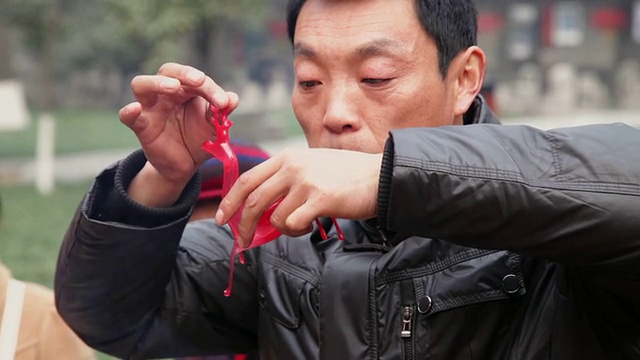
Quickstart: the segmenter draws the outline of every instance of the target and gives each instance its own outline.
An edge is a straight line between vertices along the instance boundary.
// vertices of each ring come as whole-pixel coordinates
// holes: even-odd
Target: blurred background
[[[117,110],[131,100],[129,82],[136,73],[155,73],[160,64],[169,61],[187,63],[205,71],[224,87],[239,93],[242,103],[234,115],[233,136],[256,142],[272,153],[287,145],[305,145],[290,108],[289,93],[292,85],[291,56],[284,18],[285,0],[88,0],[3,0],[0,10],[0,196],[4,210],[0,230],[0,259],[12,269],[16,277],[51,286],[59,244],[72,214],[91,181],[100,169],[136,148],[135,136],[117,120]],[[477,0],[479,42],[488,55],[487,77],[483,93],[507,124],[525,124],[545,128],[591,123],[625,122],[638,127],[640,118],[640,0],[593,0],[573,1]]]

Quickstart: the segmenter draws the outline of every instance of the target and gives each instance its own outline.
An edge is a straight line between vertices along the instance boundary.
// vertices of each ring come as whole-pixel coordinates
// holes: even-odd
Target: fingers
[[[318,215],[316,214],[317,208],[315,209],[309,206],[313,201],[307,197],[309,192],[292,189],[280,203],[270,217],[271,224],[281,232],[293,237],[300,236],[313,230],[313,222]]]
[[[227,92],[218,85],[211,77],[207,76],[201,71],[189,66],[173,63],[168,63],[161,66],[157,75],[141,75],[134,77],[131,83],[132,91],[137,101],[144,107],[150,107],[156,104],[159,95],[188,94],[187,98],[199,95],[218,108],[223,109],[229,107],[232,112],[238,105],[238,95],[232,92]],[[181,101],[188,100],[180,98]]]
[[[133,102],[123,107],[119,112],[119,119],[125,123],[134,120],[141,114],[142,108],[139,102]]]
[[[171,78],[177,80],[180,84],[184,86],[184,90],[190,93],[195,94],[204,98],[209,102],[218,108],[223,109],[229,107],[232,102],[230,94],[213,81],[211,77],[205,75],[203,72],[192,67],[175,63],[166,63],[160,67],[158,74],[160,78]],[[237,94],[235,102],[237,107]]]
[[[238,228],[239,244],[244,247],[248,246],[253,238],[255,232],[260,219],[268,208],[286,195],[287,189],[290,185],[287,181],[280,176],[273,176],[279,167],[278,161],[272,158],[260,164],[241,175],[225,197],[221,201],[215,219],[218,224],[226,224],[236,212],[242,207],[241,219]],[[269,213],[264,216],[270,216]]]
[[[237,93],[233,92],[227,92],[227,93],[229,97],[229,103],[228,107],[230,111],[230,113],[232,112],[238,107],[239,103],[239,97]]]
[[[251,193],[270,177],[277,169],[277,164],[273,158],[260,164],[240,175],[238,179],[221,202],[215,217],[216,222],[221,225],[227,223],[233,215],[247,199],[245,206],[255,206],[259,196],[255,195],[250,199],[248,199]]]
[[[275,176],[266,181],[249,195],[242,210],[241,219],[238,228],[239,237],[241,246],[247,247],[252,242],[258,226],[265,226],[274,227],[282,232],[282,227],[274,226],[273,222],[274,212],[280,210],[280,214],[282,214],[281,206],[283,202],[294,205],[304,201],[304,199],[297,199],[293,200],[294,196],[290,196],[286,192],[289,185],[277,176]],[[286,234],[291,235],[295,233],[287,228]],[[296,236],[299,233],[295,232]]]
[[[131,86],[132,92],[137,101],[144,107],[151,107],[157,102],[158,95],[167,94],[175,94],[179,90],[181,85],[179,80],[163,76],[149,75],[137,75],[131,82]]]
[[[119,117],[122,123],[130,128],[135,131],[136,124],[136,120],[138,119],[142,112],[142,105],[138,102],[134,102],[129,104],[122,108],[119,112]]]
[[[241,247],[248,247],[253,238],[259,223],[264,222],[261,218],[266,216],[271,225],[281,232],[291,236],[300,236],[312,230],[313,220],[319,207],[309,207],[307,195],[313,192],[312,187],[305,182],[292,183],[294,176],[286,176],[280,167],[280,158],[272,158],[243,174],[222,201],[215,218],[218,224],[227,223],[243,204],[241,218],[238,227],[238,240]],[[271,208],[274,203],[278,204],[275,209]]]
[[[351,219],[368,219],[376,216],[378,184],[382,154],[367,154],[353,151],[322,149],[309,149],[301,151],[297,149],[284,151],[242,175],[222,201],[215,218],[218,224],[226,224],[244,203],[238,226],[241,246],[247,246],[254,233],[263,213],[268,216],[271,224],[282,233],[292,236],[297,236],[307,232],[314,219],[321,216],[336,217]],[[283,198],[274,210],[268,207]]]

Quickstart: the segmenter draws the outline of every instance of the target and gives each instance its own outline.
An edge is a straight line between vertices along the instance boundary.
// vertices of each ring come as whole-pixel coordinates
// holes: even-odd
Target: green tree
[[[55,48],[62,26],[60,9],[66,5],[67,0],[6,0],[9,2],[3,5],[2,19],[8,26],[17,29],[22,35],[27,48],[31,50],[40,63],[41,81],[39,85],[41,89],[40,96],[37,100],[38,105],[45,111],[51,110],[55,105],[55,82],[54,78],[55,56]]]
[[[96,43],[109,44],[112,55],[127,59],[127,63],[137,63],[141,65],[140,71],[154,72],[160,64],[169,60],[178,61],[192,60],[191,64],[209,72],[221,62],[225,53],[225,46],[230,45],[232,40],[227,36],[237,29],[258,29],[264,25],[264,6],[260,0],[220,0],[216,1],[194,0],[143,0],[139,1],[121,0],[107,0],[107,15],[103,23],[105,28],[98,33],[103,35],[107,29],[116,30]],[[134,59],[124,54],[134,54]]]
[[[10,53],[10,40],[8,27],[0,20],[0,80],[12,78],[13,76],[13,72],[11,68]]]
[[[117,69],[123,78],[129,78],[134,74],[142,72],[155,72],[160,64],[167,61],[187,62],[210,73],[233,62],[228,48],[233,44],[233,34],[246,31],[258,31],[264,25],[266,12],[264,2],[257,0],[95,0],[89,2],[80,0],[5,0],[0,13],[0,20],[19,32],[26,47],[41,64],[43,96],[38,101],[45,109],[55,105],[55,81],[73,71],[96,68]]]

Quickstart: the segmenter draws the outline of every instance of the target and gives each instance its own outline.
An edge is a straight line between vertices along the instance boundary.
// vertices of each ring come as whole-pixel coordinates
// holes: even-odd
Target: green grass
[[[60,243],[73,214],[83,195],[89,186],[88,182],[83,184],[65,185],[58,185],[54,193],[50,196],[40,196],[32,185],[8,186],[0,187],[0,197],[2,201],[2,219],[0,223],[0,256],[3,262],[9,266],[16,277],[24,280],[33,281],[51,287],[53,283],[53,273]]]
[[[54,112],[55,122],[55,150],[57,154],[61,154],[102,149],[127,148],[135,147],[137,143],[135,136],[127,127],[120,123],[116,111],[95,111],[71,109],[61,109]],[[19,131],[0,133],[0,158],[21,157],[32,156],[35,152],[35,147],[37,136],[37,115],[35,115],[26,129]]]

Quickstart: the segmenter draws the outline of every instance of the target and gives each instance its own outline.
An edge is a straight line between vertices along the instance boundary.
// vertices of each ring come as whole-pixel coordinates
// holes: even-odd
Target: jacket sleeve
[[[572,265],[601,266],[633,264],[640,267],[640,160],[640,131],[622,124],[586,126],[546,131],[524,126],[482,125],[456,126],[432,129],[409,129],[394,131],[386,147],[380,184],[379,203],[379,222],[383,228],[404,233],[444,239],[466,246],[509,250]]]
[[[254,270],[255,252],[248,251],[246,255],[247,265],[236,266],[233,295],[228,298],[223,295],[229,272],[229,255],[233,239],[229,231],[208,220],[186,225],[199,190],[198,178],[193,180],[173,208],[163,209],[146,208],[128,198],[124,190],[129,181],[145,161],[142,153],[136,153],[104,171],[96,180],[77,211],[63,241],[57,265],[55,283],[56,304],[62,317],[83,340],[96,349],[121,358],[161,358],[254,349],[256,345],[257,303]]]

